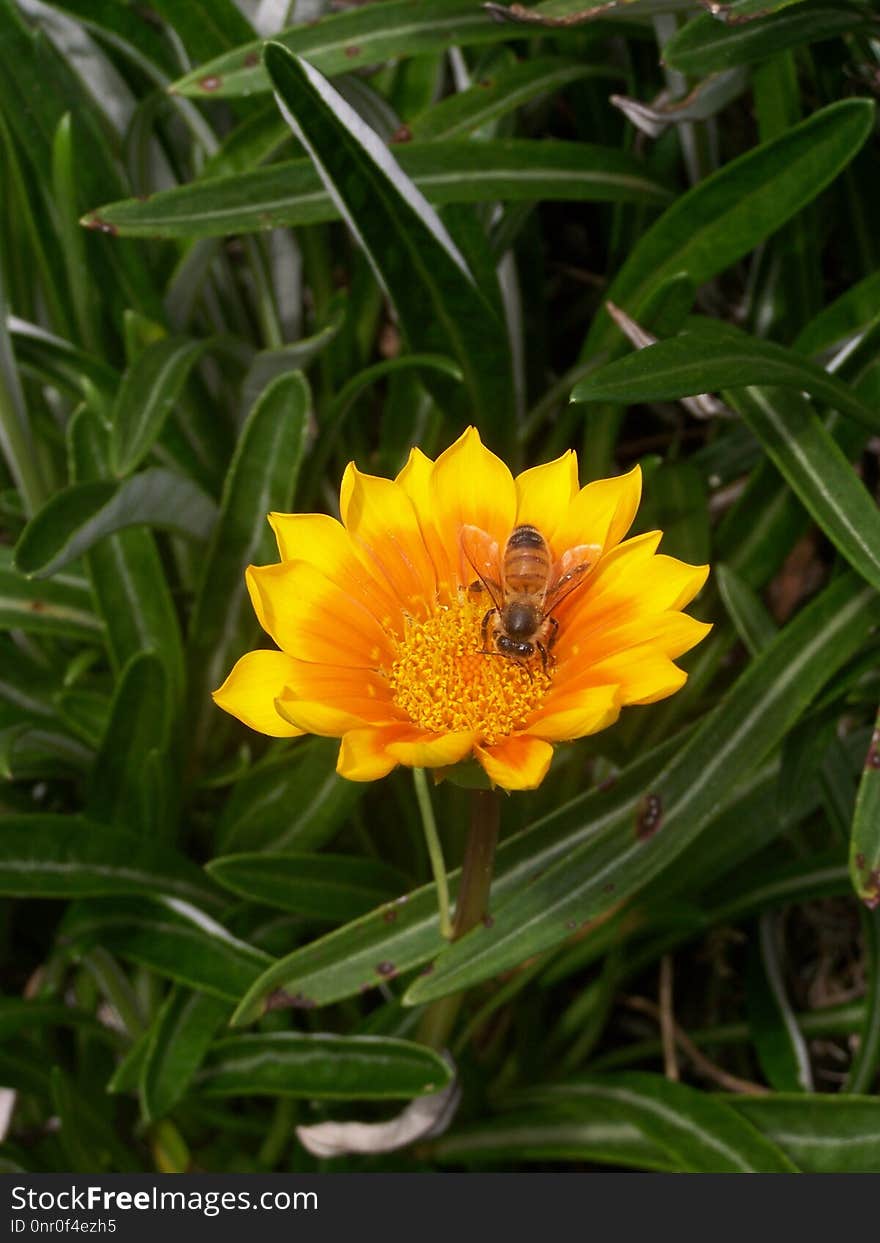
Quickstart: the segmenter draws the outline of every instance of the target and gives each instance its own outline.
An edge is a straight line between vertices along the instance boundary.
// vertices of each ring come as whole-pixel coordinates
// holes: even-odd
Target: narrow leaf
[[[394,155],[401,169],[431,204],[553,200],[667,203],[671,193],[639,160],[615,148],[556,140],[496,139],[477,143],[455,141],[397,145]],[[127,199],[97,208],[82,219],[84,226],[126,237],[202,238],[337,220],[343,214],[310,162],[298,159],[231,176],[199,181],[153,194],[145,200]]]
[[[209,343],[178,338],[169,338],[147,345],[124,375],[111,415],[110,453],[113,472],[124,477],[137,467],[156,442],[194,364],[204,352]]]
[[[240,1036],[218,1041],[197,1081],[199,1090],[210,1096],[252,1095],[289,1096],[311,1099],[399,1099],[434,1093],[450,1082],[451,1069],[439,1055],[422,1045],[385,1037],[316,1035],[292,1032]]]
[[[143,471],[123,481],[97,480],[72,484],[52,497],[27,526],[16,547],[15,563],[21,573],[46,578],[74,561],[107,536],[134,526],[149,526],[173,531],[197,540],[207,539],[216,519],[216,505],[198,486],[180,475],[158,467]]]
[[[318,72],[278,43],[267,44],[264,55],[281,111],[311,157],[329,195],[367,255],[381,284],[386,288],[396,308],[403,332],[412,351],[448,355],[461,366],[469,407],[481,410],[501,443],[510,438],[510,414],[514,408],[510,359],[506,331],[476,285],[464,260],[433,208],[396,163],[388,149]],[[458,390],[431,374],[425,379],[436,399],[447,405]]]
[[[0,892],[13,896],[64,898],[122,894],[171,895],[183,899],[216,905],[216,891],[206,880],[198,867],[169,847],[80,816],[33,813],[3,817],[0,838]]]

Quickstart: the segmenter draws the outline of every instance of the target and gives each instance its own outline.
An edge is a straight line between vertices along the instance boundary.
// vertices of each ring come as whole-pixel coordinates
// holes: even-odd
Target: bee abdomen
[[[546,541],[538,529],[529,524],[521,524],[514,529],[507,542],[507,550],[523,550],[528,548],[539,549],[546,553]]]
[[[550,566],[550,553],[545,539],[538,529],[528,524],[521,524],[515,528],[508,540],[505,548],[504,563],[505,582],[509,590],[518,593],[535,594],[545,588]]]

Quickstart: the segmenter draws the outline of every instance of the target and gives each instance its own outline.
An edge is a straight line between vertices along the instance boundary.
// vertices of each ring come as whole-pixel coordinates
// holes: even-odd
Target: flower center
[[[410,622],[388,677],[393,699],[420,728],[434,732],[472,731],[478,733],[485,744],[492,745],[524,726],[530,714],[540,706],[551,684],[550,674],[544,670],[539,655],[525,664],[493,651],[490,637],[487,651],[483,650],[481,623],[486,611],[485,603],[465,600],[440,608],[426,620]]]

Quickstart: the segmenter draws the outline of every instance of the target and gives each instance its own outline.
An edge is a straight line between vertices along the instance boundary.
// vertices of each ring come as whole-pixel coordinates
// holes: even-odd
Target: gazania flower
[[[675,693],[687,678],[673,661],[701,640],[710,627],[681,612],[701,588],[709,571],[657,553],[659,531],[624,540],[640,502],[640,470],[580,488],[574,452],[514,477],[471,428],[433,462],[415,448],[395,481],[360,473],[352,463],[344,473],[340,500],[341,522],[323,514],[270,514],[281,562],[247,569],[247,585],[259,621],[279,650],[253,650],[241,658],[214,697],[217,704],[257,731],[281,738],[310,733],[341,738],[337,772],[357,782],[381,778],[398,765],[442,770],[474,756],[494,784],[509,789],[534,789],[547,773],[554,744],[588,735],[612,725],[625,705],[651,703]],[[504,552],[511,534],[524,523],[536,528],[547,547],[527,569],[549,583],[551,559],[565,581],[549,618],[533,636],[532,651],[503,645],[502,609],[506,601]],[[496,544],[498,565],[489,564]]]

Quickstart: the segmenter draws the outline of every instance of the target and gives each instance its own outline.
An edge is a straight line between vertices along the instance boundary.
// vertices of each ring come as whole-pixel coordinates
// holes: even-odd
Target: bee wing
[[[503,594],[499,544],[485,530],[472,525],[463,525],[460,535],[460,546],[464,557],[489,593],[496,608],[501,609],[503,605]]]
[[[584,544],[568,549],[554,565],[544,604],[544,613],[548,614],[585,581],[589,571],[593,569],[599,558],[601,546],[594,544]]]

